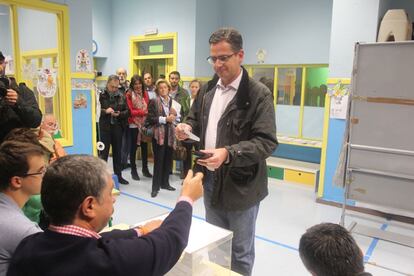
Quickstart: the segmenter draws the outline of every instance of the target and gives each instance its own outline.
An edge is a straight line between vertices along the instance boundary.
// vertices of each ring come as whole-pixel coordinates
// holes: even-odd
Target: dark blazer
[[[187,244],[191,222],[192,208],[188,202],[180,201],[160,227],[149,234],[138,238],[134,230],[121,231],[117,230],[102,234],[102,238],[98,239],[81,237],[53,232],[47,230],[43,233],[35,234],[26,238],[21,242],[16,250],[9,267],[8,275],[118,275],[164,275],[175,265]]]
[[[238,89],[235,96],[227,106],[217,125],[217,133],[216,148],[226,148],[230,156],[230,162],[222,166],[214,172],[214,184],[211,204],[218,209],[237,211],[245,210],[255,205],[268,195],[266,158],[271,155],[277,146],[275,114],[271,92],[265,85],[249,77],[247,72],[243,67],[243,75]],[[203,86],[192,105],[190,113],[185,122],[192,126],[193,132],[200,137],[200,148],[204,150],[205,136],[211,106],[216,89],[216,85],[219,79],[216,75],[207,85]],[[195,170],[205,170],[205,168],[197,165]]]
[[[122,127],[126,127],[128,118],[130,113],[127,104],[125,95],[121,92],[116,95],[115,97],[111,98],[106,88],[103,93],[100,95],[99,99],[101,106],[101,112],[100,116],[99,123],[100,130],[104,130],[109,131],[110,128],[111,116],[110,114],[106,114],[105,110],[110,107],[115,111],[120,111],[120,115],[115,119],[117,124],[121,125]]]
[[[10,106],[6,103],[4,99],[0,99],[0,144],[4,138],[12,129],[17,128],[23,127],[28,128],[35,128],[39,126],[41,122],[42,118],[42,114],[39,108],[34,94],[25,84],[21,83],[18,88],[16,84],[14,87],[11,87],[19,94],[17,102],[14,106]]]

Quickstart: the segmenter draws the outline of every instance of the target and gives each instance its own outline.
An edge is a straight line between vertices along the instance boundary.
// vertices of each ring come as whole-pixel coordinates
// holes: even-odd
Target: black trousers
[[[128,126],[123,129],[122,137],[121,156],[121,164],[126,165],[128,162],[128,158],[130,154],[131,145],[131,140],[129,128]],[[136,144],[136,141],[135,142]]]
[[[129,156],[130,154],[130,159],[131,169],[136,169],[136,152],[138,147],[137,143],[137,139],[138,133],[139,133],[138,128],[127,128],[130,133],[130,151]],[[142,169],[148,169],[148,144],[141,141],[141,146],[140,144],[141,149]]]
[[[168,146],[168,133],[165,133],[166,137],[163,145],[158,145],[154,138],[153,141],[154,149],[154,167],[152,187],[152,191],[158,191],[162,187],[166,187],[170,186],[169,181],[170,164],[172,163],[173,148]]]
[[[110,146],[112,146],[113,168],[115,174],[120,175],[122,170],[121,165],[121,157],[122,137],[123,129],[121,125],[110,125],[110,130],[100,130],[100,136],[101,140],[105,145],[105,149],[99,152],[99,157],[107,162],[108,159]]]
[[[183,160],[183,164],[184,176],[186,176],[188,172],[192,167],[192,152],[193,144],[191,143],[182,143],[182,145],[186,148],[187,152],[187,155],[185,160]]]

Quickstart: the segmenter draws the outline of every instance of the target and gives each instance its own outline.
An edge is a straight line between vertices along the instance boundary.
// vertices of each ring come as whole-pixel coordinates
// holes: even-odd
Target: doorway
[[[146,73],[151,73],[151,76],[152,74],[154,80],[164,77],[167,75],[166,65],[167,63],[166,59],[144,59],[146,60],[141,60],[138,62],[138,66],[139,70],[138,74],[142,76]]]
[[[176,70],[177,52],[177,33],[167,33],[165,34],[161,34],[131,37],[130,40],[130,66],[129,71],[133,74],[138,74],[142,76],[143,74],[148,72],[152,74],[154,80],[157,80],[161,75],[167,76],[171,72]]]

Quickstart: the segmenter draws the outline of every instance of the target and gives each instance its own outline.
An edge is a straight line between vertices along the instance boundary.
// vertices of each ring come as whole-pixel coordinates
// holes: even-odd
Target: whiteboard
[[[346,168],[347,174],[348,198],[367,203],[409,211],[414,211],[414,42],[396,42],[357,44],[355,50],[354,65],[352,79],[352,98],[350,108],[350,116],[348,146],[348,156]]]

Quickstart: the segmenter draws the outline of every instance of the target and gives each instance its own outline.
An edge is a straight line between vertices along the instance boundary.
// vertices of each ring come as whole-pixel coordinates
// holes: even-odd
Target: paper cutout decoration
[[[53,97],[55,94],[57,89],[57,85],[56,70],[52,69],[53,70],[46,68],[40,69],[38,69],[38,73],[37,90],[42,97],[48,98]]]
[[[87,99],[85,94],[81,93],[77,93],[73,103],[74,109],[87,108]]]
[[[78,51],[76,58],[76,71],[81,72],[91,72],[92,70],[90,58],[88,53],[87,50],[83,49],[82,49]]]
[[[6,55],[5,58],[5,65],[6,63],[5,73],[6,75],[10,75],[14,74],[15,70],[14,65],[14,61],[12,56],[8,55]]]
[[[346,119],[347,115],[349,96],[350,92],[349,91],[349,85],[345,85],[340,81],[339,81],[332,87],[328,88],[328,93],[331,97],[330,114],[330,118],[335,119]]]

